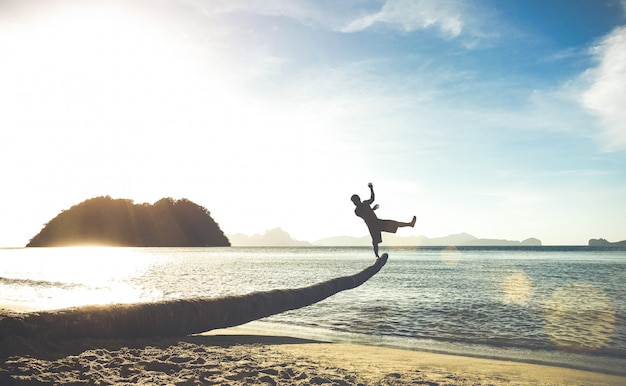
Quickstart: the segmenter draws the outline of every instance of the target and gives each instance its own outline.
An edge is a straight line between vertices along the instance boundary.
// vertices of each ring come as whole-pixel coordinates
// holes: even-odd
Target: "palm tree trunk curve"
[[[257,292],[239,296],[229,296],[214,298],[195,298],[146,303],[86,306],[49,311],[6,315],[0,316],[0,339],[12,335],[53,339],[98,338],[134,338],[160,336],[182,336],[235,326],[290,310],[306,307],[342,291],[358,287],[377,273],[387,263],[388,255],[384,253],[375,263],[360,272],[353,275],[336,278],[307,287]]]

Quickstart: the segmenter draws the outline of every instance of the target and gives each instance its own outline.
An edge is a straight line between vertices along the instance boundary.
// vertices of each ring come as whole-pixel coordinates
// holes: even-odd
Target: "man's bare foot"
[[[416,222],[416,216],[413,216],[412,220],[410,224],[411,228],[412,226],[413,228]]]

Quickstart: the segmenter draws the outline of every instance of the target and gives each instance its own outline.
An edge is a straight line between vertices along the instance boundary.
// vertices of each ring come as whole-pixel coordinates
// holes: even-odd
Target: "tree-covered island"
[[[136,204],[130,199],[113,199],[109,196],[102,196],[87,200],[63,211],[45,225],[41,231],[29,241],[26,247],[50,247],[84,245],[128,246],[139,247],[187,247],[230,246],[230,242],[213,219],[207,209],[186,199],[175,200],[171,198],[164,198],[153,204]]]

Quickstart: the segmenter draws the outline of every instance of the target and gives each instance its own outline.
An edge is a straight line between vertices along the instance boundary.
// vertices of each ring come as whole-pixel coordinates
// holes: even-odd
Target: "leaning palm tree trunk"
[[[181,336],[234,326],[290,310],[301,308],[313,304],[337,293],[361,285],[379,271],[386,263],[388,256],[384,254],[375,263],[357,274],[337,278],[308,287],[260,292],[239,296],[229,296],[217,298],[195,298],[148,303],[87,306],[50,311],[0,316],[0,338],[13,335],[54,339],[93,338],[117,338],[163,336]]]

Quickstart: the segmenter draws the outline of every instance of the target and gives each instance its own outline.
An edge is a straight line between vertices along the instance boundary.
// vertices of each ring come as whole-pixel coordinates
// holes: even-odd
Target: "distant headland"
[[[626,250],[626,240],[621,241],[617,242],[610,242],[605,239],[601,238],[599,239],[590,239],[588,245],[590,246],[588,247],[607,249]]]
[[[26,247],[49,247],[83,245],[97,245],[147,247],[187,247],[230,246],[230,242],[210,215],[208,210],[186,199],[175,200],[171,198],[164,198],[151,205],[146,203],[136,204],[130,199],[113,199],[109,196],[102,196],[87,200],[63,211],[45,225],[41,231],[29,241]]]

